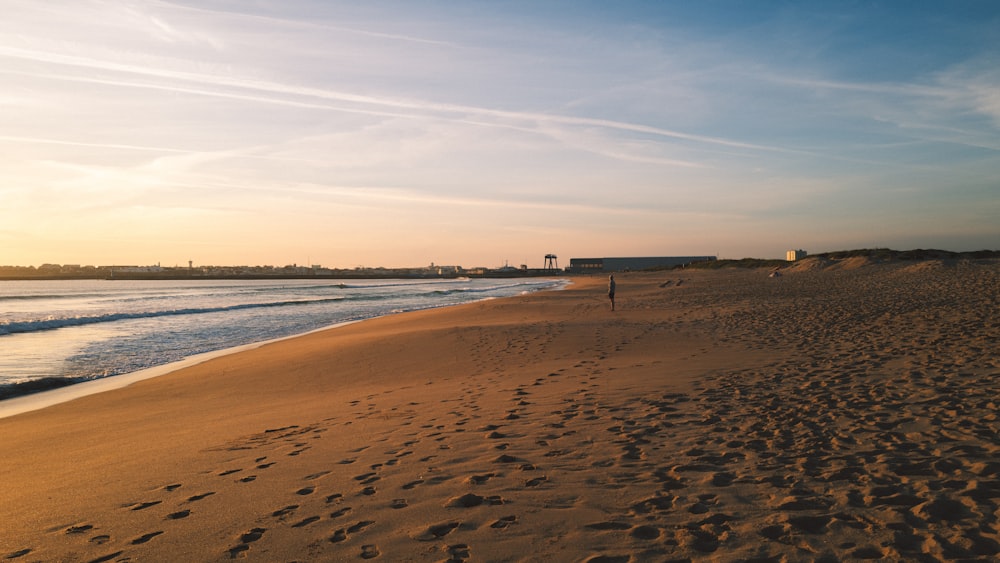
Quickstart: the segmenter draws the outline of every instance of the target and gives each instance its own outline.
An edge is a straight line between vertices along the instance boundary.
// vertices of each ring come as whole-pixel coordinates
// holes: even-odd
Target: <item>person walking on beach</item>
[[[613,273],[609,278],[609,285],[608,296],[610,300],[611,306],[611,310],[615,312],[615,298],[616,284]]]

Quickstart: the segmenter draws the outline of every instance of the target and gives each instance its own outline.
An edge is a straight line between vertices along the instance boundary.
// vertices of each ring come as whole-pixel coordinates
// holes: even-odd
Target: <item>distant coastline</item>
[[[460,266],[434,266],[408,268],[360,267],[352,269],[335,269],[318,266],[206,266],[192,267],[128,266],[91,266],[44,264],[36,268],[32,266],[0,266],[0,281],[63,280],[212,280],[343,279],[437,279],[543,277],[562,275],[580,275],[582,272],[570,272],[566,269],[514,267],[487,268],[479,267],[466,269]],[[836,251],[809,255],[810,259],[840,260],[863,257],[879,262],[890,261],[940,260],[971,260],[1000,258],[1000,250],[984,250],[960,252],[933,249],[896,250],[885,248]],[[738,258],[683,264],[687,268],[715,269],[735,267],[740,268],[782,268],[796,263],[781,259]],[[649,270],[674,269],[658,267]]]
[[[73,268],[42,268],[2,266],[0,270],[0,281],[91,280],[159,280],[164,281],[187,280],[277,280],[281,279],[296,280],[323,279],[333,280],[382,279],[436,279],[546,277],[565,275],[565,271],[557,269],[540,269],[514,268],[461,270],[444,272],[424,271],[417,269],[392,269],[382,268],[351,270],[339,270],[300,268],[290,271],[284,268],[268,272],[256,272],[227,267],[179,268],[165,268],[154,270],[131,270],[105,267]]]

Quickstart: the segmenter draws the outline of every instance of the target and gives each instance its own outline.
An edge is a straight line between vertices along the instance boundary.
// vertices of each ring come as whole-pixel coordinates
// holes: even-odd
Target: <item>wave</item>
[[[280,284],[270,283],[259,285],[207,284],[200,283],[168,286],[148,285],[123,285],[105,286],[105,290],[70,291],[65,293],[40,293],[0,294],[0,301],[50,301],[88,299],[96,299],[119,303],[125,303],[175,299],[188,297],[195,298],[203,298],[287,292],[301,292],[308,293],[333,289],[342,289],[349,286],[339,283],[312,285]],[[361,287],[378,287],[376,286],[357,286]]]
[[[89,380],[88,378],[76,377],[45,377],[43,378],[13,383],[0,384],[0,400],[42,392],[67,386]]]
[[[471,287],[465,287],[438,291],[437,293],[445,294],[460,293],[489,293],[502,292],[509,289],[525,288],[525,291],[533,291],[553,287],[562,283],[562,280],[548,280],[544,281],[536,281],[513,283],[492,286],[483,288]]]
[[[0,324],[0,336],[8,334],[33,332],[85,325],[125,320],[226,312],[250,309],[292,306],[313,305],[340,301],[344,301],[343,297],[242,304],[216,307],[190,308],[130,313],[124,312],[109,313],[97,315],[84,315],[73,317],[56,318],[15,322]]]
[[[43,300],[76,299],[81,299],[101,297],[105,294],[99,293],[69,293],[67,294],[22,294],[0,295],[0,301],[20,301]]]
[[[384,282],[368,284],[359,283],[355,284],[346,283],[336,284],[336,287],[348,289],[369,289],[392,288],[418,286],[440,285],[443,284],[456,283],[456,279],[419,279],[415,280],[388,282]]]

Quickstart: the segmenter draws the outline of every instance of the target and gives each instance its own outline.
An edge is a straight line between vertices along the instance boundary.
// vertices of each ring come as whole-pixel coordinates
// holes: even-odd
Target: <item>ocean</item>
[[[228,280],[138,281],[112,280],[0,281],[0,399],[102,378],[108,378],[182,360],[195,355],[301,334],[322,328],[407,311],[434,308],[561,287],[566,280],[541,278],[463,279],[434,280]]]

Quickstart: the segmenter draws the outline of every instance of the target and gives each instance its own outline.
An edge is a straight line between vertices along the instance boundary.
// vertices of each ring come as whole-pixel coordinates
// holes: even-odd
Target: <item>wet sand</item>
[[[1000,440],[999,263],[983,262],[869,264],[856,260],[831,263],[803,262],[770,279],[765,271],[682,271],[618,274],[617,312],[609,311],[604,278],[580,278],[572,289],[376,319],[232,354],[127,387],[0,420],[0,557],[15,561],[488,561],[990,561],[1000,555]]]

